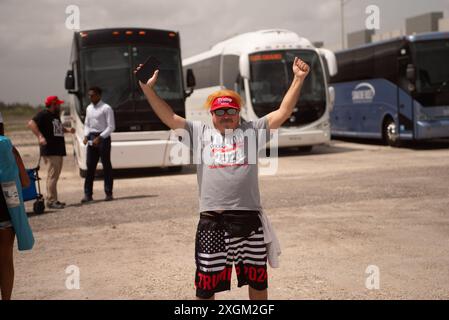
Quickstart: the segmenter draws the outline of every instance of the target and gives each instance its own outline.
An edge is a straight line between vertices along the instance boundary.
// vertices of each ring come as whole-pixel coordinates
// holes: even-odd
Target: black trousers
[[[85,195],[91,197],[93,193],[93,184],[95,175],[96,167],[100,158],[103,166],[104,180],[104,190],[107,195],[112,195],[113,189],[113,183],[112,168],[110,156],[111,152],[111,138],[102,139],[100,144],[96,147],[88,145],[87,150],[87,172],[85,180],[84,189]],[[91,133],[88,137],[89,140],[93,140],[99,135]]]

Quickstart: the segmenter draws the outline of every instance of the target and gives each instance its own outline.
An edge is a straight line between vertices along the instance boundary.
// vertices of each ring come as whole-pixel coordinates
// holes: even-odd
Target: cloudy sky
[[[323,41],[329,46],[336,47],[340,45],[340,0],[334,0],[200,0],[58,0],[0,0],[0,101],[9,102],[26,102],[37,105],[42,102],[43,97],[54,93],[66,99],[67,95],[64,89],[64,77],[67,69],[73,32],[65,27],[67,5],[77,5],[80,9],[80,29],[89,29],[109,27],[139,27],[169,29],[179,31],[181,36],[183,58],[206,50],[213,44],[230,36],[245,32],[271,28],[289,29],[313,41]],[[377,5],[380,9],[381,26],[380,33],[398,29],[405,29],[405,18],[433,11],[444,11],[444,18],[449,18],[449,0],[350,0],[345,6],[345,23],[347,32],[357,31],[364,28],[366,18],[365,9],[368,5]]]

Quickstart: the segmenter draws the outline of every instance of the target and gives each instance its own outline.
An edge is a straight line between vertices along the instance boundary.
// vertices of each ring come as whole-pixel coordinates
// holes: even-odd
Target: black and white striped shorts
[[[262,226],[259,218],[257,212],[253,217],[236,222],[223,220],[208,216],[202,214],[198,226],[196,237],[195,249],[196,271],[195,278],[196,296],[202,298],[209,298],[215,293],[231,289],[231,282],[232,266],[235,266],[238,282],[238,288],[247,285],[257,290],[263,290],[267,288],[267,251]],[[232,234],[235,230],[234,226],[243,222],[247,231],[246,234]]]

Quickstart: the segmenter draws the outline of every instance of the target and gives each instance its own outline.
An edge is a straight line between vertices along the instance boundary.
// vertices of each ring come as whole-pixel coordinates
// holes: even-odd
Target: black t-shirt
[[[45,155],[50,156],[50,155],[65,156],[66,152],[64,136],[64,130],[59,116],[47,110],[43,110],[38,113],[33,119],[37,125],[40,131],[47,141],[47,145],[41,147],[40,145],[41,155]]]

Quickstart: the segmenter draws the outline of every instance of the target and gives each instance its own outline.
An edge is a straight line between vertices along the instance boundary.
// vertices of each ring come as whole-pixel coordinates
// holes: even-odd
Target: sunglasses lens
[[[219,109],[214,111],[215,115],[219,116],[223,116],[225,113],[229,115],[235,115],[239,112],[235,109],[231,108],[227,109]]]

